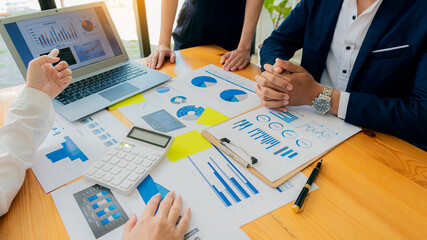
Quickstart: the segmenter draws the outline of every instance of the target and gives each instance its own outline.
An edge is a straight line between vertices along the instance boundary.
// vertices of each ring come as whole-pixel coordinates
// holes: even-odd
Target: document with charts
[[[295,170],[326,152],[338,144],[360,131],[360,128],[347,123],[340,119],[329,114],[324,116],[316,113],[308,106],[302,106],[298,107],[289,107],[287,112],[277,111],[261,107],[208,129],[203,135],[206,137],[206,132],[218,140],[222,138],[228,138],[233,143],[241,147],[252,156],[256,157],[260,161],[254,167],[259,173],[273,183],[279,180],[284,180],[294,174]],[[240,156],[249,162],[249,156],[238,151],[239,150],[236,146],[235,152]]]

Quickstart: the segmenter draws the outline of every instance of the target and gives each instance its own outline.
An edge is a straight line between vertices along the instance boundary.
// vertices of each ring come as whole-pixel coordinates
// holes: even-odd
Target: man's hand
[[[174,52],[172,51],[170,47],[162,45],[159,45],[159,46],[155,51],[150,54],[147,60],[147,66],[154,69],[160,69],[163,64],[165,57],[170,57],[170,61],[171,63],[175,63],[176,56]]]
[[[71,83],[73,79],[71,75],[72,73],[70,69],[68,69],[68,64],[63,60],[54,67],[52,64],[58,62],[60,59],[57,57],[59,53],[59,49],[54,49],[47,55],[41,56],[32,60],[29,64],[27,74],[27,79],[26,86],[37,89],[45,93],[53,99],[55,97]]]
[[[229,52],[228,52],[221,57],[221,59],[220,64],[224,65],[223,68],[226,71],[232,71],[244,69],[250,62],[250,48],[249,50],[243,49],[239,49],[239,48],[233,51]]]
[[[268,64],[264,65],[265,71],[259,76],[255,78],[258,83],[257,92],[263,103],[263,105],[269,108],[276,108],[280,110],[286,110],[284,106],[312,105],[313,99],[319,95],[323,90],[323,86],[315,81],[311,74],[307,72],[304,68],[287,61],[276,59],[276,62],[274,66]],[[279,98],[283,96],[283,100]]]
[[[160,194],[154,195],[147,204],[146,208],[138,221],[134,213],[132,214],[129,219],[124,228],[122,240],[132,240],[136,239],[141,240],[155,240],[159,239],[178,240],[182,240],[190,221],[191,213],[190,209],[186,209],[178,224],[177,223],[182,207],[182,201],[181,196],[175,198],[175,192],[171,192],[166,195],[163,201],[159,204],[161,198]],[[156,210],[159,205],[157,215]]]

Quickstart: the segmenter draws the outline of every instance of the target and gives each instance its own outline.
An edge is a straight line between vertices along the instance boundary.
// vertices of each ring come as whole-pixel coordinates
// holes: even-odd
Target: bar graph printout
[[[102,111],[77,122],[73,123],[69,122],[57,114],[54,124],[48,136],[36,153],[36,160],[32,167],[32,169],[43,188],[45,192],[49,192],[83,175],[84,169],[98,159],[107,149],[120,141],[128,131],[128,128],[107,111]]]
[[[259,162],[253,167],[272,182],[273,182],[284,176],[305,163],[315,158],[360,131],[360,128],[354,126],[346,123],[342,120],[330,115],[323,116],[315,113],[309,106],[302,106],[300,107],[290,107],[288,112],[275,111],[267,108],[260,108],[218,125],[208,130],[212,135],[218,139],[225,137],[229,138],[233,142],[242,147],[252,155],[258,158]]]

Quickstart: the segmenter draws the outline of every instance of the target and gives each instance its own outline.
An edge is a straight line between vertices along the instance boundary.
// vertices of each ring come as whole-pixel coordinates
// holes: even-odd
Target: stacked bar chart
[[[111,134],[107,132],[104,128],[100,126],[101,124],[95,121],[92,117],[89,117],[82,120],[81,121],[82,124],[87,126],[93,135],[97,136],[100,141],[102,141],[105,146],[108,147],[115,145],[117,143],[118,143],[116,139],[113,138]]]
[[[276,112],[270,111],[271,114],[286,122],[287,123],[291,123],[299,119],[299,117],[298,117],[293,114],[289,112]]]
[[[29,32],[37,46],[43,48],[51,48],[52,46],[56,46],[73,41],[79,40],[79,35],[75,27],[70,18],[60,19],[60,20],[43,23],[36,24],[27,26]]]
[[[97,239],[127,222],[128,217],[118,201],[109,189],[98,185],[94,185],[74,194],[73,195],[95,237]]]

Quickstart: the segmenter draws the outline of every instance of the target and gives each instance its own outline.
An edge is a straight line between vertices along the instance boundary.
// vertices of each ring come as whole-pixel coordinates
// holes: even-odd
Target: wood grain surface
[[[393,239],[426,239],[427,233],[427,153],[402,140],[386,134],[366,130],[355,135],[335,148],[325,156],[321,171],[315,182],[320,188],[310,194],[303,211],[299,214],[293,213],[290,208],[292,203],[286,205],[241,227],[250,238],[255,239]],[[50,194],[45,194],[31,170],[27,170],[27,175],[23,186],[12,204],[9,213],[0,218],[0,239],[68,239],[68,235],[52,200]],[[173,77],[181,73],[210,64],[220,65],[220,57],[227,51],[217,46],[203,46],[179,51],[177,55],[177,63],[172,65],[168,62],[159,70]],[[4,121],[8,108],[22,86],[0,90],[0,126]],[[255,75],[261,72],[259,67],[252,64],[245,69],[235,72],[240,75],[253,80]],[[118,109],[110,112],[129,127],[133,125]],[[302,171],[307,177],[313,168],[313,164]],[[145,59],[140,60],[143,64]]]

